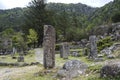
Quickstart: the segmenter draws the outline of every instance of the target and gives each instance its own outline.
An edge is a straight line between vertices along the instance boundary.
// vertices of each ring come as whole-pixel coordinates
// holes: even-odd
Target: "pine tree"
[[[51,18],[49,16],[49,12],[46,8],[45,10],[46,5],[46,1],[44,0],[32,0],[34,1],[30,2],[30,5],[29,3],[28,9],[25,13],[26,19],[26,23],[25,28],[23,28],[25,32],[26,30],[29,31],[29,29],[33,29],[37,32],[38,36],[38,41],[37,39],[38,43],[38,46],[42,44],[43,38],[43,26],[46,24],[50,24],[50,20],[47,18]],[[27,32],[26,32],[27,34],[29,33]]]

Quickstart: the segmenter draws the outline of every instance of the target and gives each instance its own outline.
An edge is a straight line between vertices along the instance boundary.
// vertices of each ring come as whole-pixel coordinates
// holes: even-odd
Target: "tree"
[[[12,48],[19,49],[17,50],[22,51],[26,49],[27,47],[26,43],[24,39],[23,34],[22,32],[16,32],[12,29],[10,28],[8,29],[7,29],[1,32],[0,35],[0,49],[5,50],[5,52],[10,51],[12,51]]]
[[[33,44],[35,49],[35,45],[37,42],[38,36],[36,31],[33,29],[29,29],[29,35],[27,35],[28,43],[27,41],[28,45]]]
[[[112,16],[112,21],[116,23],[116,22],[120,22],[120,12],[116,13]]]
[[[1,32],[1,37],[3,38],[7,37],[5,38],[11,38],[13,34],[14,36],[15,32],[12,28],[9,28]]]
[[[27,47],[27,45],[23,37],[23,33],[19,32],[17,33],[14,35],[13,34],[12,40],[12,44],[13,42],[12,46],[20,51],[24,51]]]
[[[0,35],[1,41],[0,39],[1,45],[1,49],[5,49],[6,51],[11,50],[12,50],[12,37],[15,33],[13,29],[11,28],[9,28],[5,30],[0,33]]]
[[[45,9],[46,3],[46,1],[44,0],[33,0],[28,7],[28,9],[25,13],[26,18],[25,21],[26,19],[25,23],[26,21],[25,26],[23,29],[23,32],[24,30],[27,35],[29,33],[25,31],[29,31],[30,28],[31,30],[31,28],[35,30],[37,32],[38,36],[38,41],[37,39],[38,43],[38,47],[40,45],[42,45],[43,39],[43,27],[45,24],[49,24],[50,25],[52,20],[49,19],[52,19],[51,16],[48,16],[52,14],[51,13],[49,10]]]
[[[57,37],[57,41],[67,41],[67,32],[69,31],[67,31],[70,26],[70,20],[69,15],[63,6],[59,7],[64,9],[63,10],[63,11],[60,12],[60,14],[56,14],[54,17],[55,24],[54,24],[56,31]],[[63,39],[60,39],[61,38]]]

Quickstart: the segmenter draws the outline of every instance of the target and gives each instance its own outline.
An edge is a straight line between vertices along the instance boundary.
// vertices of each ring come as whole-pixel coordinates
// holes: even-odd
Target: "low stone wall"
[[[10,63],[0,62],[0,66],[15,66],[19,67],[28,66],[41,64],[39,62],[35,62],[27,63]]]

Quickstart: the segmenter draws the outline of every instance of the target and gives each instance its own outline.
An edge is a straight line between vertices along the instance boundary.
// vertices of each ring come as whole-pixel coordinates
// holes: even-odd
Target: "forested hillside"
[[[47,5],[47,9],[53,10],[57,12],[61,12],[65,10],[67,12],[73,12],[71,13],[75,12],[77,14],[81,14],[88,15],[88,16],[92,14],[96,9],[99,9],[97,8],[93,8],[84,4],[79,3],[77,4],[72,4],[74,3],[69,4],[57,3],[50,3]]]
[[[24,15],[23,14],[25,9],[19,8],[13,8],[15,9],[1,10],[0,11],[0,31],[7,29],[5,28],[10,28],[10,27],[16,30],[19,30],[22,24],[24,24],[23,21],[24,23],[23,19],[24,21]]]
[[[21,26],[24,22],[24,12],[27,10],[24,8],[13,8],[15,9],[1,10],[0,11],[0,29],[1,31],[9,27],[11,27],[15,29],[20,28],[18,27],[22,27]],[[56,3],[49,3],[46,7],[48,8],[46,9],[52,10],[58,13],[58,14],[61,13],[59,14],[63,13],[63,11],[71,13],[69,14],[74,13],[80,16],[80,15],[83,16],[81,15],[87,16],[91,15],[96,9],[97,8],[93,8],[86,5],[80,3],[76,4],[70,4]]]
[[[77,4],[71,4],[55,3],[51,3],[47,4],[45,9],[49,10],[52,13],[47,13],[48,18],[46,19],[46,23],[43,24],[48,24],[52,25],[56,28],[57,38],[58,42],[60,40],[65,40],[70,41],[72,40],[77,41],[81,39],[81,38],[85,38],[89,35],[89,31],[94,28],[94,27],[99,25],[106,24],[114,22],[119,22],[120,12],[120,0],[113,0],[115,1],[111,2],[100,8],[93,8],[84,4],[79,3]],[[19,31],[23,28],[26,34],[30,28],[40,31],[41,29],[42,28],[38,29],[40,27],[35,27],[39,25],[36,24],[42,23],[37,20],[34,19],[36,15],[43,15],[44,15],[44,11],[42,14],[39,13],[39,9],[38,8],[38,13],[35,13],[32,14],[28,10],[30,9],[26,8],[13,8],[15,9],[4,10],[0,10],[0,31],[2,31],[9,27],[9,28],[13,28],[13,29]],[[25,19],[27,19],[25,13],[27,12],[27,14],[31,14],[29,17],[28,21],[26,21],[30,23],[26,23]],[[35,14],[35,16],[32,15],[34,14]],[[42,16],[38,16],[40,17],[38,19],[41,17]],[[30,25],[25,25],[28,24]],[[37,10],[35,11],[37,12]],[[41,31],[40,33],[42,33]],[[31,20],[30,18],[31,17]]]
[[[104,6],[98,9],[89,17],[89,21],[91,25],[93,25],[93,27],[97,25],[101,25],[101,24],[107,24],[112,22],[117,22],[117,21],[114,21],[115,16],[117,16],[116,19],[117,20],[117,17],[120,18],[120,16],[117,16],[117,15],[120,15],[120,0],[115,0],[113,2],[111,2],[109,4],[107,4]],[[119,21],[118,21],[119,22]]]

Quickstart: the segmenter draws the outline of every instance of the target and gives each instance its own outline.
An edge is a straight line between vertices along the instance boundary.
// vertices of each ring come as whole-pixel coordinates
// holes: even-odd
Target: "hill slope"
[[[120,12],[120,0],[114,0],[114,1],[109,3],[102,7],[96,10],[89,18],[90,23],[93,23],[94,25],[98,25],[111,23],[112,19],[111,21],[112,17],[112,16],[116,15],[115,14]]]
[[[14,29],[19,30],[19,28],[23,23],[24,18],[23,13],[24,13],[24,9],[20,8],[14,8],[12,9],[4,10],[0,10],[0,31],[1,31],[7,28],[11,28],[10,27]]]
[[[21,25],[24,24],[24,11],[26,11],[26,8],[21,9],[23,8],[13,8],[15,9],[1,10],[0,11],[0,31],[1,31],[9,27],[11,27],[18,30],[19,28],[20,30]],[[69,4],[55,3],[50,3],[47,5],[47,9],[49,9],[54,11],[58,13],[62,13],[64,9],[66,12],[72,13],[75,13],[76,14],[88,16],[93,13],[96,9],[80,3],[76,4]]]
[[[47,9],[49,9],[55,11],[56,15],[57,14],[63,15],[60,13],[66,12],[70,14],[66,16],[68,17],[66,18],[70,19],[71,17],[71,16],[78,18],[76,19],[78,22],[79,28],[85,27],[83,28],[86,28],[87,26],[88,29],[92,27],[98,26],[99,25],[111,23],[111,19],[114,14],[118,12],[120,12],[120,0],[113,0],[115,1],[111,2],[100,8],[93,8],[86,5],[80,3],[76,4],[71,4],[55,3],[50,3],[47,5]],[[20,9],[22,8],[13,8],[15,9],[4,10],[0,10],[0,31],[1,31],[9,27],[11,27],[17,30],[21,29],[20,28],[24,23],[24,11],[26,11],[26,8]]]

